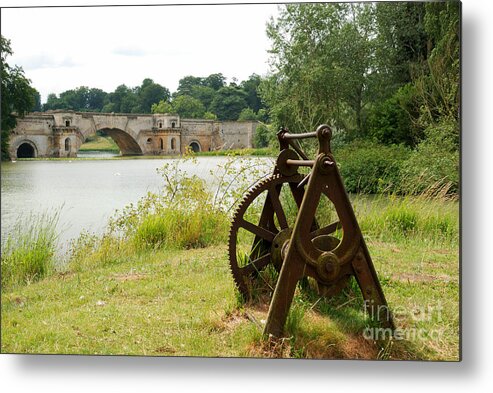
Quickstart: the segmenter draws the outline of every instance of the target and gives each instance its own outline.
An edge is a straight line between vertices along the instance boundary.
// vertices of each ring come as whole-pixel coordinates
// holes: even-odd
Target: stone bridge
[[[88,137],[102,130],[113,139],[118,146],[122,155],[166,155],[183,154],[188,147],[196,152],[214,150],[252,147],[252,142],[257,123],[253,121],[238,122],[195,119],[180,119],[179,115],[159,114],[127,114],[59,111],[36,112],[17,119],[17,126],[12,131],[9,139],[10,159],[38,157],[76,157],[80,147]]]

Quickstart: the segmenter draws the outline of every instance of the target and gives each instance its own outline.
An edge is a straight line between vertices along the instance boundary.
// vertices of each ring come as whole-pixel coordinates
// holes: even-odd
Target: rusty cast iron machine
[[[278,337],[282,335],[297,284],[301,280],[310,280],[315,283],[318,293],[322,296],[333,296],[345,288],[351,276],[355,277],[363,296],[366,310],[372,318],[377,320],[384,326],[393,329],[393,321],[366,245],[338,170],[330,145],[332,130],[328,125],[320,125],[315,132],[294,134],[283,128],[277,133],[281,149],[272,175],[260,182],[247,192],[235,213],[230,230],[229,245],[230,266],[237,288],[245,299],[251,298],[252,282],[270,265],[279,273],[271,301],[264,334]],[[321,225],[316,218],[317,207],[327,198],[334,210],[338,219],[326,225]],[[297,212],[294,222],[291,226],[280,195],[283,188],[292,196]],[[250,252],[243,257],[238,249],[240,229],[250,232],[254,238]],[[248,222],[247,209],[262,195],[266,195],[258,223]],[[318,152],[314,159],[309,159],[299,144],[299,139],[318,138]],[[309,173],[304,175],[299,173],[299,167],[311,168]]]

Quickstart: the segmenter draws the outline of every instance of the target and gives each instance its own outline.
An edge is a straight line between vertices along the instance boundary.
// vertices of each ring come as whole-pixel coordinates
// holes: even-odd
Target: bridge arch
[[[21,140],[16,149],[16,157],[19,158],[36,158],[38,155],[38,150],[34,142],[33,142],[29,140]]]
[[[142,155],[143,151],[137,141],[128,133],[120,129],[114,128],[103,128],[98,130],[104,132],[114,140],[120,150],[122,155]]]
[[[199,142],[195,140],[194,140],[189,143],[189,145],[190,149],[194,152],[200,152],[201,150],[201,146]]]

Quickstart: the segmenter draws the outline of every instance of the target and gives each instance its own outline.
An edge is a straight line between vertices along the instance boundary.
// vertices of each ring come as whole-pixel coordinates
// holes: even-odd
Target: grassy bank
[[[220,150],[197,152],[193,155],[200,156],[275,156],[280,152],[273,148],[245,148],[243,149]]]
[[[334,358],[458,360],[459,320],[458,203],[417,199],[367,198],[357,197],[354,204],[387,299],[396,316],[396,323],[403,340],[377,341],[363,337],[366,329],[372,326],[362,311],[362,299],[354,282],[340,295],[331,299],[321,299],[307,292],[297,291],[287,326],[287,339],[273,342],[260,337],[268,309],[268,297],[243,305],[238,299],[229,270],[226,249],[227,226],[218,222],[194,232],[199,222],[211,223],[207,213],[195,218],[193,205],[189,207],[190,217],[178,233],[152,219],[130,220],[131,209],[119,225],[127,228],[128,238],[113,236],[101,238],[84,235],[74,245],[68,268],[27,284],[21,283],[2,289],[2,352],[160,355],[171,356],[224,356]],[[171,248],[165,241],[170,237],[184,241]],[[160,212],[170,220],[184,220]]]
[[[118,153],[120,150],[116,144],[111,137],[103,136],[97,134],[90,137],[88,137],[84,144],[83,143],[79,149],[81,151],[96,151],[113,152]]]
[[[125,160],[148,159],[171,159],[182,158],[182,155],[153,155],[151,156],[147,155],[119,156],[107,157],[79,157],[75,158],[71,157],[55,157],[25,158],[16,159],[19,161],[56,161],[91,160]],[[188,153],[187,156],[193,155],[198,157],[205,156],[241,157],[256,156],[272,157],[279,153],[278,152],[269,148],[253,149],[255,148],[249,148],[245,149],[222,150],[214,151],[208,151],[193,153]],[[110,146],[107,146],[105,142],[87,142],[81,146],[80,151],[95,151],[102,152],[119,153],[118,147],[114,148]],[[100,137],[96,137],[104,140],[106,138]]]
[[[36,249],[47,250],[45,236],[36,236],[43,225],[14,233],[2,245],[2,352],[115,354],[193,356],[236,356],[271,357],[458,360],[459,344],[459,214],[457,201],[444,198],[352,195],[352,202],[389,304],[395,315],[398,335],[393,339],[378,332],[377,327],[364,313],[362,296],[354,280],[338,295],[330,298],[321,298],[313,291],[301,287],[297,289],[286,327],[285,338],[276,340],[262,338],[263,325],[267,316],[270,289],[261,279],[254,300],[245,304],[234,288],[226,248],[232,201],[237,201],[249,179],[261,177],[258,167],[251,165],[250,159],[241,156],[229,158],[213,172],[217,190],[212,193],[203,180],[180,169],[180,160],[169,160],[157,171],[164,179],[161,193],[149,193],[135,204],[130,205],[112,216],[103,237],[84,233],[71,244],[64,270],[56,270],[52,252],[29,252]],[[335,212],[329,205],[321,203],[316,215],[319,224],[333,221]],[[280,197],[290,223],[296,211],[289,207],[288,192]],[[262,204],[252,204],[247,219],[257,223]],[[249,250],[253,241],[247,237],[239,237],[238,250]],[[47,266],[40,274],[30,275],[31,267]],[[29,242],[18,241],[24,233],[32,233]],[[29,261],[22,269],[12,269],[24,260]]]

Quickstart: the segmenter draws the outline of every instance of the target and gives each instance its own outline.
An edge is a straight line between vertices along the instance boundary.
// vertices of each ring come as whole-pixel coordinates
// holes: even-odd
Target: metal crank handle
[[[317,133],[315,130],[314,132],[302,133],[292,133],[284,132],[281,137],[282,138],[287,140],[294,139],[302,139],[313,138],[317,137]]]

